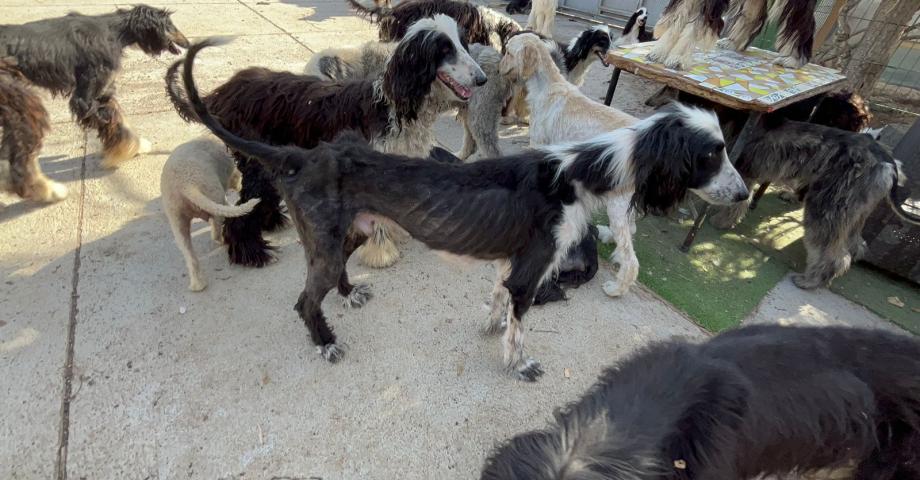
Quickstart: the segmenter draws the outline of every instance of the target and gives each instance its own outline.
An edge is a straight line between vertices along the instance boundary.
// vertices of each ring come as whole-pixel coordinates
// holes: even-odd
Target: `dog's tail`
[[[194,59],[198,52],[207,47],[227,43],[230,39],[209,38],[193,45],[188,49],[183,71],[183,81],[189,104],[199,120],[229,147],[257,160],[272,174],[278,174],[278,169],[284,165],[284,152],[282,148],[259,142],[244,139],[227,130],[209,112],[206,106],[200,97],[193,76]]]
[[[888,201],[893,211],[904,221],[912,224],[920,226],[920,217],[912,214],[904,210],[900,197],[898,193],[899,187],[904,185],[906,181],[906,177],[903,173],[900,160],[894,160],[894,177],[891,189],[888,196]]]
[[[200,120],[190,106],[179,80],[179,76],[178,72],[184,61],[180,59],[172,64],[168,69],[165,76],[165,89],[168,97],[180,117],[187,122],[200,122]]]
[[[345,0],[358,14],[367,18],[372,21],[379,21],[380,18],[389,15],[392,9],[390,8],[378,5],[371,0],[363,0],[366,1],[370,1],[372,5],[367,5],[360,0]]]
[[[242,216],[248,214],[259,203],[260,199],[256,198],[235,206],[217,203],[202,193],[198,187],[193,185],[188,185],[183,191],[183,196],[200,209],[212,215],[230,218]]]

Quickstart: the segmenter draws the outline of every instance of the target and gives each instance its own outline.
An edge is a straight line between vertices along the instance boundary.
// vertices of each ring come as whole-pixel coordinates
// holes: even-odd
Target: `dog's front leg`
[[[504,283],[507,279],[510,272],[510,262],[506,260],[494,261],[496,272],[496,278],[490,301],[490,312],[488,322],[483,333],[486,335],[494,335],[500,333],[505,326],[503,318],[509,306],[510,294]]]
[[[345,347],[337,343],[337,339],[322,312],[321,305],[324,298],[331,289],[336,287],[344,268],[342,256],[343,242],[333,238],[326,238],[319,241],[301,237],[308,261],[307,278],[305,287],[301,294],[295,307],[308,330],[313,342],[325,360],[334,363],[341,359],[345,352]],[[318,227],[314,231],[327,233],[331,230]]]
[[[621,296],[627,292],[637,279],[639,268],[639,263],[633,248],[631,229],[630,197],[626,195],[619,195],[608,199],[607,204],[607,210],[609,221],[609,227],[598,226],[599,239],[605,243],[616,242],[616,248],[611,256],[611,261],[614,265],[615,271],[614,280],[608,281],[603,284],[603,290],[608,296],[615,297]]]
[[[523,316],[531,306],[537,290],[546,273],[550,269],[555,253],[555,241],[552,237],[545,239],[533,238],[531,246],[520,255],[514,257],[511,261],[511,270],[504,284],[511,297],[511,304],[508,309],[505,332],[502,338],[503,352],[503,363],[506,371],[519,380],[533,382],[544,373],[540,363],[524,355],[524,331],[522,325]]]

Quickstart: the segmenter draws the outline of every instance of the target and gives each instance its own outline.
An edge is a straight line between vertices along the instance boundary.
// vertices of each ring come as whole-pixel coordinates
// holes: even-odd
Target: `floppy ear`
[[[668,114],[649,127],[637,133],[634,146],[632,162],[634,171],[635,191],[631,201],[631,207],[641,213],[664,214],[677,205],[687,192],[692,158],[686,136],[690,133],[683,121],[678,115]]]
[[[525,80],[533,76],[537,68],[537,64],[540,60],[540,55],[536,48],[542,48],[532,45],[525,45],[523,49],[521,61],[521,75]]]
[[[679,478],[702,478],[707,473],[699,471],[702,465],[719,465],[718,458],[734,459],[733,451],[737,446],[737,432],[748,409],[752,391],[749,381],[732,366],[715,362],[700,365],[694,370],[696,388],[689,392],[684,391],[687,407],[671,430],[675,432],[664,442],[667,463],[664,467],[683,471]]]
[[[516,69],[515,70],[516,59],[511,52],[505,52],[502,57],[499,64],[499,73],[504,77],[510,77]]]
[[[408,41],[401,42],[388,62],[383,81],[383,88],[384,94],[393,106],[397,117],[401,121],[413,121],[417,119],[423,103],[430,92],[437,75],[438,58],[437,42],[428,41],[429,35],[421,31]]]

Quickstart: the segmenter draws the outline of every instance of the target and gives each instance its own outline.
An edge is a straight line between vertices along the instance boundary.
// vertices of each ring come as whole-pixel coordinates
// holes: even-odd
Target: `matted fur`
[[[804,273],[793,275],[793,281],[798,287],[808,289],[829,285],[832,280],[846,272],[853,260],[861,257],[866,246],[861,234],[865,221],[881,200],[886,199],[904,221],[920,224],[920,218],[912,217],[901,208],[897,192],[900,173],[897,164],[888,151],[869,136],[811,123],[774,119],[746,144],[735,166],[749,185],[766,182],[787,186],[801,195],[804,202],[804,241],[807,252],[807,265]],[[748,209],[749,200],[713,214],[710,221],[717,227],[728,228],[738,223]]]
[[[379,25],[379,40],[385,42],[399,41],[404,37],[410,25],[420,19],[429,17],[436,14],[443,14],[452,18],[458,23],[465,42],[491,45],[495,48],[500,48],[508,34],[521,30],[521,26],[511,18],[485,6],[458,0],[413,0],[402,2],[393,8],[376,5],[366,5],[360,0],[346,0],[358,13],[366,16]]]
[[[0,138],[0,162],[8,162],[8,169],[0,163],[0,190],[9,191],[25,199],[43,202],[52,202],[64,199],[68,192],[64,185],[49,179],[42,173],[38,160],[38,156],[44,136],[50,129],[49,117],[39,98],[18,75],[6,73],[0,67],[0,130],[3,134]]]
[[[187,40],[170,20],[171,12],[139,4],[131,9],[119,9],[114,13],[91,16],[73,13],[63,17],[41,20],[20,25],[0,25],[0,58],[9,64],[9,68],[26,78],[31,84],[49,91],[54,95],[67,96],[72,115],[81,127],[96,130],[103,146],[103,167],[115,167],[121,162],[138,154],[143,142],[131,132],[124,120],[115,97],[114,79],[120,67],[123,50],[129,46],[137,46],[149,55],[158,55],[165,51],[179,53],[177,46],[187,46]]]
[[[780,55],[774,62],[790,68],[798,68],[808,63],[812,54],[815,27],[814,14],[817,0],[774,0],[768,11],[767,0],[671,0],[655,27],[655,33],[658,43],[649,55],[651,59],[672,68],[688,68],[691,64],[691,56],[694,49],[711,50],[724,26],[726,35],[720,45],[740,51],[746,49],[760,32],[768,20],[779,25],[775,46]],[[721,18],[727,13],[727,26]]]
[[[329,140],[345,129],[358,131],[378,150],[422,157],[427,156],[434,143],[432,127],[438,116],[462,100],[438,77],[448,74],[467,89],[485,81],[485,75],[459,42],[456,23],[447,16],[437,15],[433,18],[419,20],[397,46],[384,71],[377,78],[346,81],[326,81],[317,77],[253,68],[244,69],[204,98],[208,108],[221,118],[227,128],[243,136],[279,145],[293,144],[309,148],[324,140]],[[284,218],[279,207],[280,197],[259,163],[236,153],[237,162],[244,177],[241,201],[257,197],[263,199],[251,214],[225,222],[225,235],[231,262],[260,268],[271,260],[270,247],[261,235],[262,230],[283,226]],[[371,266],[381,268],[393,264],[398,258],[398,249],[381,223],[371,242],[362,249],[362,261]],[[176,77],[178,62],[167,72],[167,92],[181,115],[192,120],[198,117],[188,107]]]
[[[212,240],[219,244],[223,244],[222,227],[224,218],[241,216],[250,212],[260,199],[252,199],[238,206],[225,205],[227,189],[240,190],[242,177],[226,147],[212,136],[203,136],[180,145],[171,153],[164,166],[161,176],[160,184],[163,207],[177,245],[182,253],[186,264],[189,278],[189,290],[200,291],[207,287],[207,281],[200,271],[199,263],[191,243],[190,224],[194,218],[210,221]]]
[[[239,138],[212,117],[195,89],[192,70],[197,45],[190,48],[183,79],[193,109],[206,126],[232,148],[258,160],[284,196],[307,257],[307,281],[296,307],[321,355],[331,362],[339,359],[344,352],[321,310],[322,300],[333,287],[346,299],[354,298],[356,289],[348,280],[345,264],[353,251],[371,231],[375,221],[393,221],[430,248],[455,255],[505,263],[511,270],[499,269],[499,284],[494,291],[488,331],[500,331],[503,307],[508,306],[503,339],[503,366],[518,379],[532,381],[543,373],[538,363],[524,356],[522,318],[531,305],[539,285],[556,271],[570,249],[585,236],[593,212],[610,192],[627,190],[636,192],[630,200],[638,211],[673,207],[689,189],[698,188],[712,180],[705,175],[685,175],[668,166],[676,163],[696,172],[725,146],[689,122],[685,111],[658,114],[632,127],[603,134],[591,140],[466,164],[417,159],[374,151],[356,134],[341,135],[334,143],[321,143],[311,150],[293,146],[280,147]],[[367,298],[366,290],[360,288],[360,298],[349,304],[362,304]]]
[[[596,383],[578,400],[553,413],[555,418],[546,428],[518,435],[498,446],[484,464],[482,480],[564,480],[568,479],[617,480],[738,480],[806,473],[856,464],[854,480],[903,480],[920,478],[920,342],[908,336],[881,331],[834,327],[751,326],[729,331],[698,345],[680,341],[654,343],[604,371]]]

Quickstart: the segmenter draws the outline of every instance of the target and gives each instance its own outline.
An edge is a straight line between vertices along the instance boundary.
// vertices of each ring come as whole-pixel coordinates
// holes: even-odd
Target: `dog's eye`
[[[287,171],[287,175],[289,176],[293,176],[296,175],[297,171],[294,169],[290,169]]]

